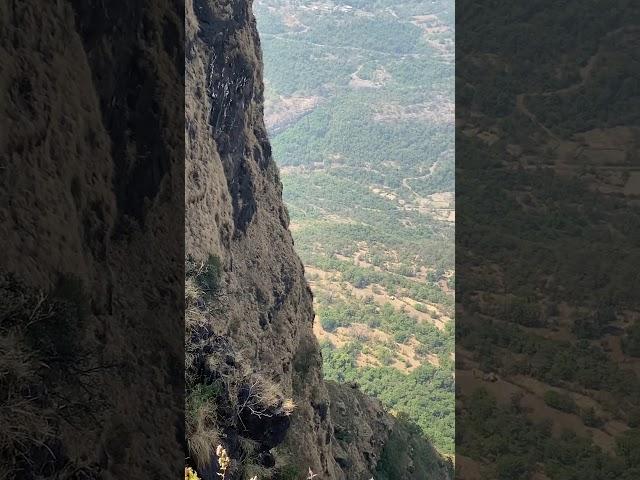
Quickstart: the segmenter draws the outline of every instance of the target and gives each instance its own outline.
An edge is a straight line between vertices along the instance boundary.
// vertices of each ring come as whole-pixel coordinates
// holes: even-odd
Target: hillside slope
[[[383,411],[379,403],[358,392],[356,388],[332,386],[328,389],[322,378],[320,349],[313,333],[312,298],[288,228],[289,218],[282,202],[282,189],[263,121],[263,93],[261,52],[250,2],[245,0],[229,1],[196,0],[187,4],[186,87],[186,125],[187,159],[186,235],[187,255],[197,265],[215,267],[217,295],[215,302],[219,308],[207,308],[203,316],[204,330],[192,330],[188,341],[194,342],[194,371],[202,385],[219,385],[216,395],[217,418],[212,427],[232,461],[227,473],[233,478],[304,478],[309,468],[322,479],[367,479],[375,475],[389,438],[401,424]],[[447,478],[450,472],[445,462],[429,449],[430,478]],[[252,398],[255,384],[268,385],[272,400],[256,399],[259,411],[244,408]],[[207,466],[206,458],[199,463],[193,459],[203,478],[217,478],[217,461]],[[409,466],[398,478],[421,478],[420,469]],[[349,425],[344,424],[336,408],[351,412]]]
[[[638,178],[638,110],[640,91],[637,84],[640,10],[635,2],[620,2],[617,9],[574,1],[560,3],[541,0],[525,4],[503,3],[487,9],[473,1],[461,2],[458,30],[464,32],[457,43],[456,166],[457,196],[459,200],[456,251],[458,277],[457,292],[457,475],[460,479],[509,478],[562,480],[569,478],[639,478],[640,352],[637,348],[640,306],[637,291],[640,221]]]
[[[322,348],[325,378],[341,382],[357,379],[363,391],[381,400],[387,409],[408,414],[441,453],[453,455],[455,414],[453,362],[454,344],[454,166],[453,69],[454,2],[450,0],[375,1],[258,0],[253,4],[264,52],[265,90],[265,119],[275,159],[280,168],[284,200],[290,214],[292,234],[314,297],[316,319],[314,330]]]

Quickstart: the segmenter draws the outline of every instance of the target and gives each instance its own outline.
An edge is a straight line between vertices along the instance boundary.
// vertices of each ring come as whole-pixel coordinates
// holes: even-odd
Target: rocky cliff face
[[[216,334],[230,339],[232,351],[243,358],[243,367],[267,377],[280,387],[284,396],[293,398],[297,406],[287,438],[300,463],[335,479],[336,466],[330,452],[331,424],[328,416],[329,398],[321,377],[321,358],[312,331],[313,312],[311,294],[304,281],[302,265],[295,254],[286,211],[281,200],[281,187],[262,118],[262,67],[260,47],[250,3],[243,1],[226,2],[195,0],[187,5],[186,176],[186,231],[187,253],[197,260],[203,260],[213,253],[221,260],[226,301],[224,316],[219,316],[215,325]]]
[[[216,353],[201,361],[208,377],[222,379],[229,385],[233,376],[241,388],[249,389],[256,374],[274,384],[282,399],[293,399],[297,407],[290,416],[273,411],[261,418],[243,417],[242,409],[226,408],[219,423],[220,442],[228,449],[234,463],[256,463],[262,478],[303,478],[309,468],[323,479],[370,479],[397,424],[376,402],[352,388],[334,385],[329,389],[322,379],[320,350],[312,331],[312,298],[288,228],[288,216],[281,197],[282,190],[263,121],[263,94],[261,50],[250,0],[188,0],[186,14],[186,234],[187,256],[201,263],[212,255],[220,261],[224,309],[210,323],[208,337]],[[446,478],[449,470],[438,459],[431,470],[432,478]],[[423,478],[411,467],[394,478]],[[216,466],[204,470],[203,477],[214,478]],[[220,403],[231,405],[238,401],[229,397]],[[243,479],[242,468],[230,473]],[[226,387],[225,395],[233,394]]]
[[[172,0],[147,2],[105,2],[94,0],[0,2],[0,50],[3,59],[0,71],[0,234],[3,240],[0,261],[0,478],[169,478],[179,473],[183,462],[182,441],[183,381],[181,369],[182,353],[183,199],[183,95],[181,86],[183,62],[183,15]]]

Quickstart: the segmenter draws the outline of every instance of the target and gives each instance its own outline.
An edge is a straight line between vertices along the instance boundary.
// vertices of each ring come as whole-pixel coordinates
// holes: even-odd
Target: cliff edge
[[[185,116],[186,160],[186,195],[187,305],[194,313],[186,334],[190,361],[187,367],[191,384],[188,405],[196,405],[190,428],[192,463],[201,477],[213,479],[222,468],[232,478],[306,478],[309,470],[322,479],[416,478],[450,478],[451,467],[428,445],[419,441],[420,434],[385,412],[379,403],[361,393],[356,385],[346,386],[325,383],[322,377],[322,358],[313,331],[312,297],[288,227],[290,221],[282,200],[282,188],[263,121],[263,89],[261,48],[249,0],[188,0],[186,8],[186,89]],[[215,400],[216,411],[205,413],[196,401],[205,388]],[[221,445],[229,457],[229,462],[211,454],[214,442]],[[216,441],[208,444],[197,441],[203,429]]]

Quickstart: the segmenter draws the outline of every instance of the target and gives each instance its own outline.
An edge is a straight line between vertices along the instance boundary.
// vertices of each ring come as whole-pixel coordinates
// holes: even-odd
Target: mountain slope
[[[314,316],[310,291],[305,281],[301,263],[294,251],[288,216],[281,199],[282,189],[263,121],[263,95],[261,51],[250,3],[242,0],[228,2],[199,0],[187,3],[187,91],[186,112],[187,166],[186,231],[187,253],[195,265],[208,265],[217,274],[216,287],[221,294],[204,309],[198,301],[204,328],[191,330],[188,342],[194,349],[193,371],[196,385],[219,385],[216,395],[217,418],[211,425],[232,460],[228,472],[234,479],[257,474],[261,478],[303,478],[309,468],[323,479],[368,479],[374,474],[385,445],[399,423],[383,411],[379,403],[348,387],[328,388],[322,379],[320,351],[312,330]],[[339,399],[350,412],[355,408],[360,412],[357,423],[343,430],[356,433],[340,439],[334,418]],[[259,397],[253,410],[245,408],[256,384],[269,385],[272,402]],[[446,464],[431,451],[433,478],[447,478],[449,471]],[[220,465],[213,459],[209,466],[191,459],[204,478],[215,478]],[[398,478],[418,478],[408,471]],[[200,281],[197,268],[194,282]],[[296,405],[291,413],[291,399]]]
[[[182,84],[182,14],[171,1],[135,2],[67,1],[54,2],[0,2],[0,50],[2,54],[0,109],[1,153],[0,200],[0,366],[0,478],[171,478],[182,463],[181,433],[182,375],[172,365],[182,363],[182,308],[181,287],[183,244],[183,146],[181,118],[183,103]]]
[[[458,476],[462,479],[499,478],[545,479],[588,478],[639,478],[638,448],[640,400],[640,361],[636,344],[640,303],[636,292],[640,214],[638,199],[638,108],[640,93],[637,83],[640,10],[635,2],[595,3],[538,1],[525,3],[494,3],[490,9],[472,1],[460,2],[459,26],[464,32],[457,44],[457,190],[460,200],[456,256],[460,274],[458,289],[457,385],[459,396],[457,430]]]
[[[325,377],[341,382],[357,380],[364,391],[382,400],[388,409],[408,414],[442,453],[454,453],[453,306],[454,267],[453,96],[453,2],[449,0],[350,2],[301,0],[258,0],[254,8],[264,48],[265,70],[265,119],[271,137],[275,160],[281,168],[284,199],[291,216],[292,232],[313,293],[317,317],[314,330],[322,345]]]

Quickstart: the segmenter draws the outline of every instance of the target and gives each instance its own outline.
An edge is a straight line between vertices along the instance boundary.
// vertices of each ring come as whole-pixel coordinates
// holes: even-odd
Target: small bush
[[[585,409],[581,409],[580,416],[585,426],[591,427],[593,428],[597,428],[601,427],[604,423],[603,419],[597,416],[596,410],[592,407]]]
[[[392,352],[387,348],[380,346],[375,348],[374,353],[375,357],[385,366],[388,366],[392,364],[394,360],[394,356]]]
[[[328,332],[334,332],[340,325],[340,324],[335,318],[331,317],[326,317],[322,316],[324,317],[320,317],[320,322],[323,329]]]
[[[285,465],[280,468],[275,477],[278,480],[300,480],[306,478],[302,470],[298,467],[294,465]]]
[[[291,399],[285,398],[280,385],[259,374],[253,374],[247,378],[239,388],[238,395],[237,413],[239,417],[243,412],[247,411],[251,414],[259,417],[264,416],[271,416],[274,414],[279,414],[290,415],[296,407],[295,402]]]
[[[0,273],[0,374],[0,464],[14,470],[15,479],[24,476],[19,463],[32,456],[34,449],[51,452],[50,445],[55,445],[57,426],[64,422],[72,425],[87,420],[93,412],[103,410],[106,401],[94,385],[93,372],[109,367],[92,362],[92,358],[83,342],[90,317],[89,304],[80,280],[62,274],[56,286],[50,293],[29,287],[10,274]],[[52,460],[44,455],[28,467],[34,471]]]
[[[354,437],[353,433],[345,429],[340,428],[336,428],[335,431],[335,436],[339,441],[347,443],[352,443],[354,439]]]
[[[219,293],[222,287],[222,267],[219,257],[210,254],[206,261],[197,262],[191,256],[186,260],[185,271],[187,278],[194,278],[197,286],[201,290],[209,297],[216,297]]]
[[[554,390],[550,390],[545,393],[544,398],[545,403],[549,406],[558,410],[568,413],[575,413],[577,410],[577,406],[574,400],[570,395],[566,394]]]
[[[640,429],[633,429],[626,431],[616,438],[616,450],[618,454],[624,461],[627,467],[635,468],[640,467]]]
[[[424,305],[420,303],[415,303],[414,307],[415,309],[416,310],[422,313],[429,313],[429,309]]]
[[[219,441],[217,412],[218,400],[225,392],[225,387],[219,382],[210,383],[201,378],[194,364],[203,362],[201,341],[195,332],[206,326],[212,313],[218,308],[222,289],[220,261],[216,256],[210,256],[206,262],[195,262],[192,258],[188,258],[185,263],[185,382],[187,395],[185,402],[185,421],[187,445],[190,457],[198,468],[203,468],[210,464]]]
[[[498,459],[496,469],[497,477],[501,480],[510,480],[520,478],[527,478],[529,470],[526,457],[521,457],[513,455],[505,455]]]

